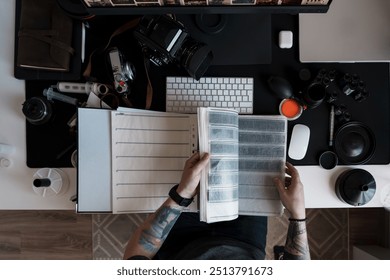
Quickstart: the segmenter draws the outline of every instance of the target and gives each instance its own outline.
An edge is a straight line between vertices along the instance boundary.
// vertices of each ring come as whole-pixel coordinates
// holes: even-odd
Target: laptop
[[[390,0],[337,0],[332,2],[327,13],[321,14],[299,14],[299,38],[300,58],[301,62],[390,62]]]

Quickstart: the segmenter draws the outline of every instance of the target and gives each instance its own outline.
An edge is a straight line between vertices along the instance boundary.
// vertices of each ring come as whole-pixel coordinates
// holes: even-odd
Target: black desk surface
[[[338,101],[346,106],[352,117],[351,120],[363,122],[371,128],[375,135],[376,141],[376,148],[373,156],[367,164],[388,164],[390,160],[389,144],[390,140],[390,104],[389,63],[321,63],[303,64],[299,62],[298,33],[298,17],[290,15],[272,15],[271,20],[271,32],[272,64],[221,66],[214,65],[209,68],[205,76],[253,76],[255,85],[254,94],[254,114],[278,114],[280,100],[271,93],[266,84],[268,77],[272,75],[282,76],[292,83],[295,91],[303,90],[307,84],[301,82],[298,75],[299,71],[304,68],[310,70],[314,78],[320,69],[335,70],[339,73],[349,73],[358,74],[365,82],[370,94],[368,99],[360,103],[347,96],[341,96]],[[27,165],[31,167],[70,167],[70,152],[75,148],[76,140],[74,135],[69,134],[66,122],[76,110],[71,105],[61,104],[56,122],[51,124],[49,128],[41,128],[33,126],[27,123]],[[286,158],[296,165],[317,165],[319,154],[324,151],[328,150],[329,124],[329,106],[324,102],[318,108],[305,110],[300,118],[294,121],[289,121],[289,134],[295,124],[300,123],[308,125],[311,130],[311,137],[309,147],[305,158],[299,162]],[[165,77],[169,75],[186,75],[184,71],[171,65],[160,67],[151,67],[150,74],[154,90],[152,110],[165,111]],[[127,55],[134,61],[138,70],[138,80],[135,85],[135,105],[141,109],[144,105],[144,92],[146,85],[145,74],[142,67],[136,61],[139,54],[136,48],[132,48]],[[41,95],[44,87],[52,84],[52,81],[27,81],[26,86],[26,98],[33,96]],[[292,49],[278,49],[278,34],[280,30],[292,30],[294,35],[294,45]],[[103,45],[103,30],[98,28],[93,31],[92,27],[89,31],[90,36],[95,39],[90,41],[89,50],[94,49],[93,45]],[[95,76],[102,75],[102,83],[107,73],[105,69]],[[92,26],[101,27],[97,20]],[[104,69],[104,65],[95,69]],[[124,43],[131,43],[130,38]],[[341,124],[336,122],[336,129]],[[105,34],[112,33],[108,29]],[[66,153],[59,158],[62,152]]]

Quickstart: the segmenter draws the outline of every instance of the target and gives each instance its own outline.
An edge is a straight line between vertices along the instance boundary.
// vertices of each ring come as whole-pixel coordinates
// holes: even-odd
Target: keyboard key
[[[203,77],[198,81],[189,77],[166,77],[166,112],[175,112],[196,113],[198,107],[209,107],[231,108],[236,110],[242,114],[253,114],[253,77]]]

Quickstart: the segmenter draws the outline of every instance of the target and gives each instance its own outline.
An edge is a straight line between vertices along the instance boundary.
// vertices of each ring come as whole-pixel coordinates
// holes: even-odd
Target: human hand
[[[200,181],[201,171],[205,168],[209,161],[209,154],[205,153],[201,158],[199,152],[196,152],[186,161],[180,182],[177,191],[179,195],[185,198],[193,198],[196,193],[196,189]]]
[[[306,217],[305,211],[304,194],[304,188],[302,183],[301,183],[299,174],[297,169],[290,163],[286,161],[286,171],[287,175],[284,182],[279,178],[274,178],[275,185],[276,185],[282,202],[285,207],[290,213],[290,218],[295,219],[305,219]]]

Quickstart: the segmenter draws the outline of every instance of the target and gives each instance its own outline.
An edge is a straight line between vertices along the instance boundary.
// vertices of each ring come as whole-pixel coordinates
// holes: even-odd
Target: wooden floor
[[[377,245],[388,248],[390,246],[389,241],[389,213],[383,208],[350,208],[349,211],[349,230],[350,256],[352,256],[352,245]]]
[[[8,259],[12,260],[23,259],[57,259],[64,260],[69,259],[73,260],[88,259],[92,259],[92,229],[91,215],[78,215],[73,211],[0,211],[0,259]]]
[[[92,259],[92,222],[91,215],[82,214],[75,214],[74,211],[0,211],[0,259],[9,259],[13,260],[20,259],[60,259],[64,260],[69,259],[77,260],[84,259]],[[384,221],[387,214],[384,209],[378,208],[371,209],[365,208],[354,208],[349,210],[349,231],[350,249],[353,244],[370,245],[374,244],[379,245],[386,245],[385,228],[388,225]]]

